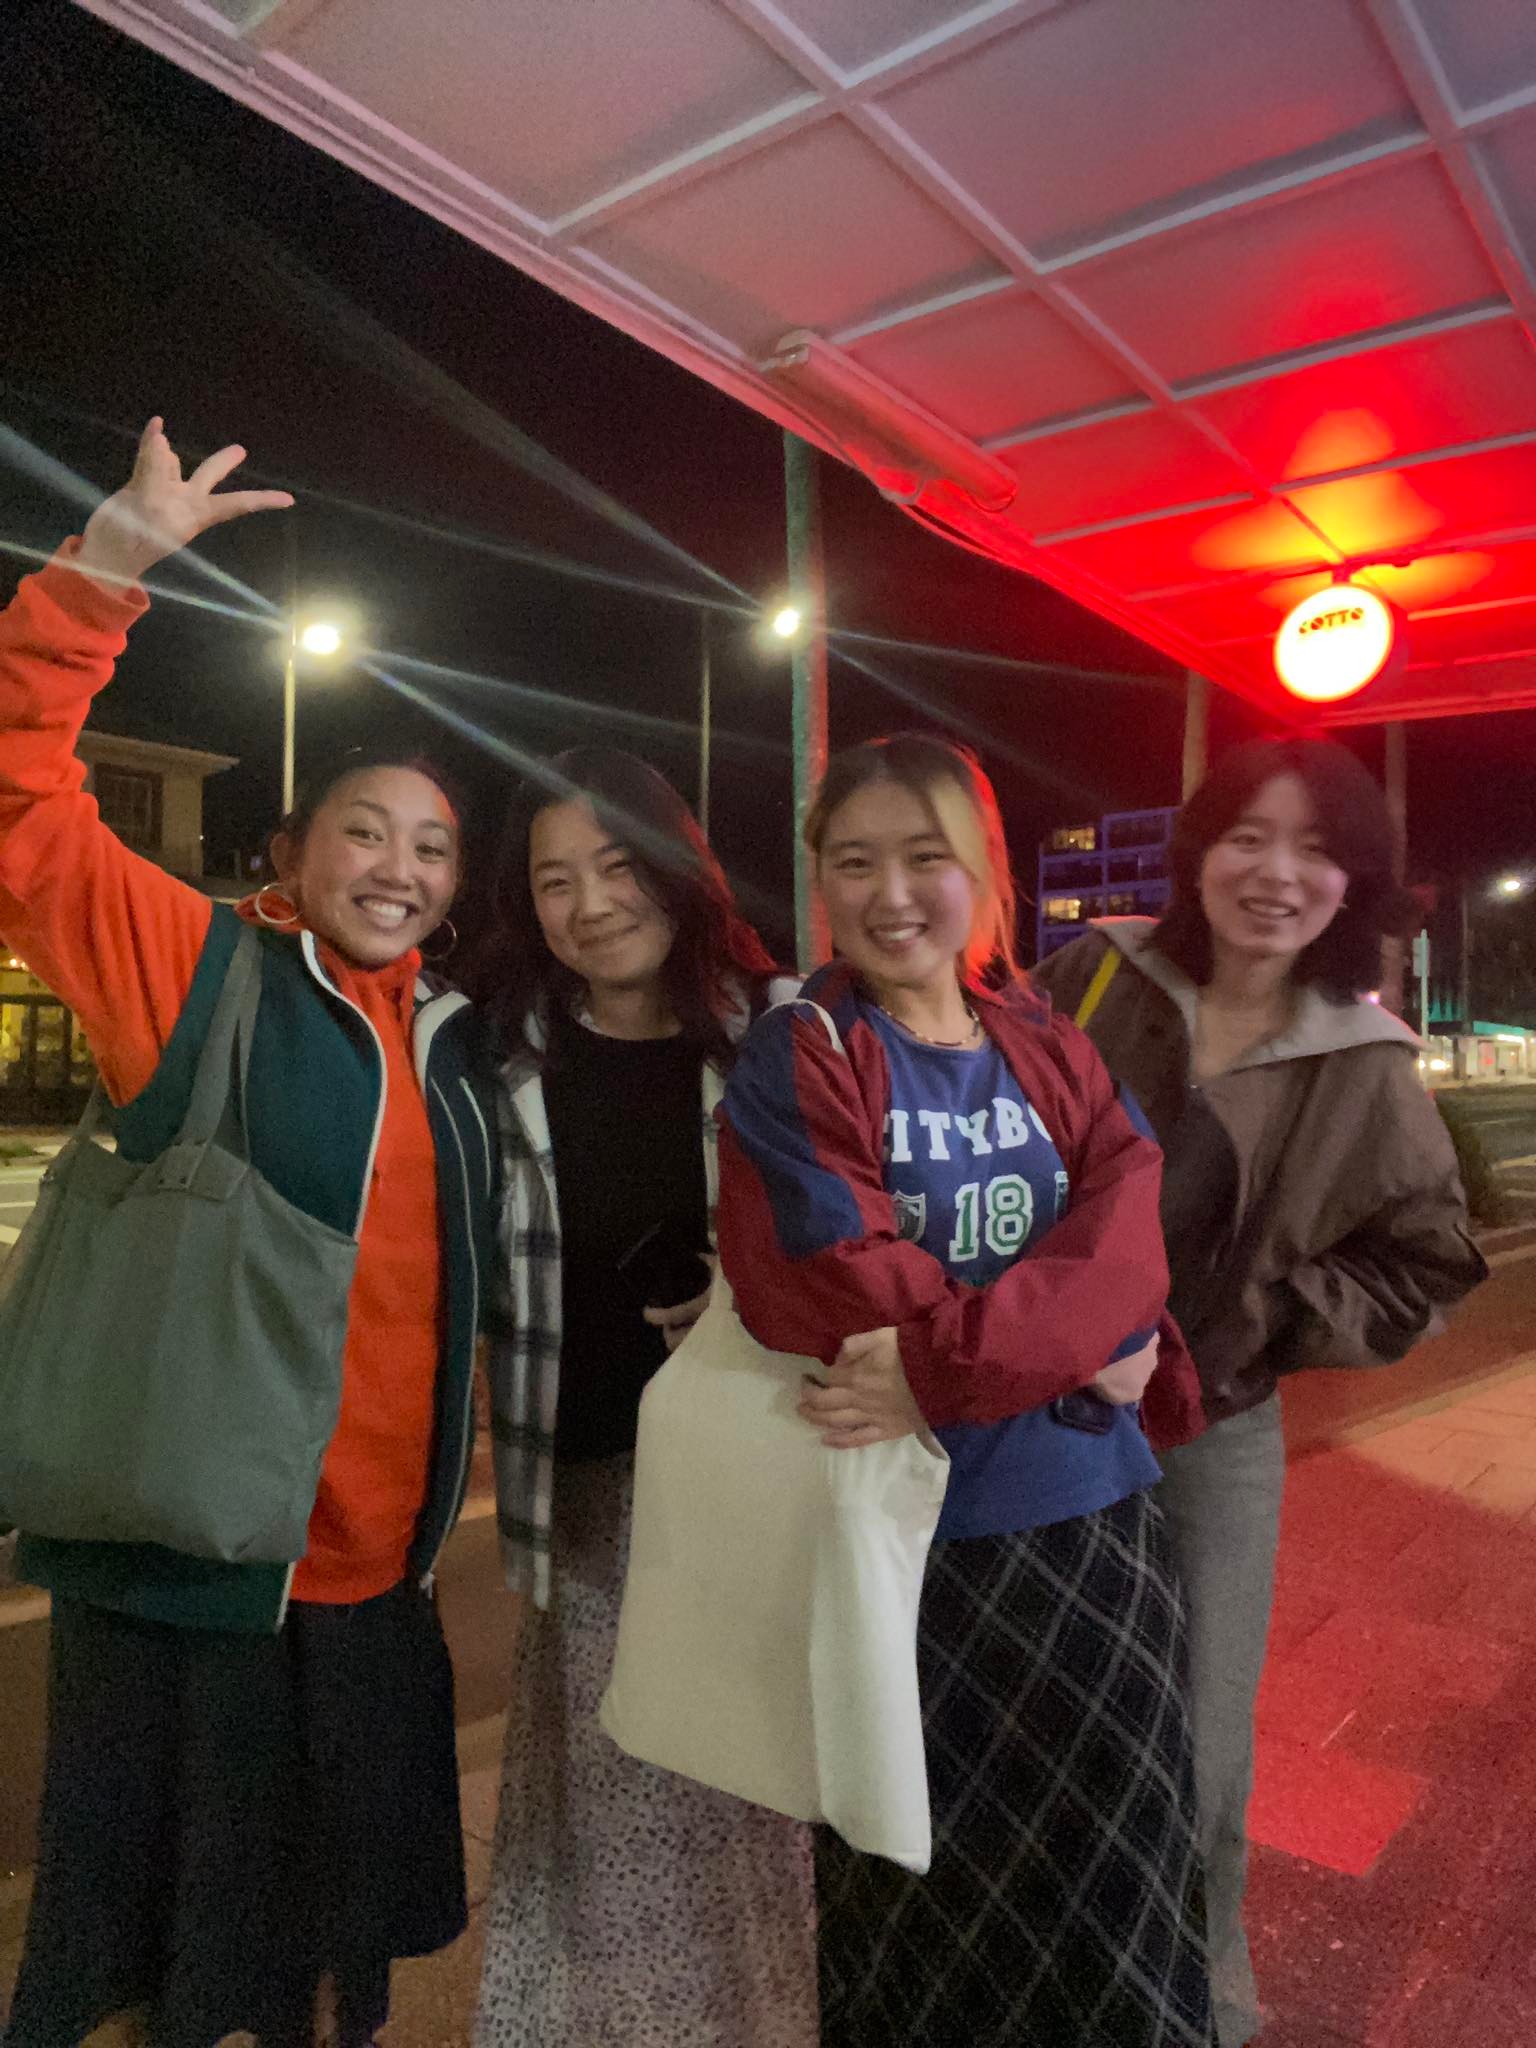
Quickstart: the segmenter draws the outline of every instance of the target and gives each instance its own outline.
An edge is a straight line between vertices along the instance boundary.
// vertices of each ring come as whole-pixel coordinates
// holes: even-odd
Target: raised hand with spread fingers
[[[166,435],[161,416],[150,419],[140,439],[133,471],[127,483],[103,502],[92,515],[71,566],[105,586],[116,587],[135,583],[152,567],[214,527],[259,511],[287,509],[295,502],[288,492],[269,490],[217,491],[245,458],[246,449],[234,443],[209,456],[187,476]]]

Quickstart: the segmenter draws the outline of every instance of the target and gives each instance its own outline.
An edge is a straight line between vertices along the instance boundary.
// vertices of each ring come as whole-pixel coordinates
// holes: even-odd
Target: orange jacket
[[[101,822],[73,749],[93,696],[109,681],[131,625],[148,607],[142,590],[112,593],[67,566],[79,542],[69,542],[50,566],[25,580],[0,618],[0,927],[11,946],[81,1019],[109,1095],[119,1104],[132,1099],[152,1077],[189,990],[212,916],[209,899],[126,848]],[[387,1590],[401,1578],[428,1482],[438,1361],[441,1269],[433,1143],[408,1040],[419,957],[413,952],[380,971],[360,971],[321,944],[321,958],[343,994],[363,1009],[378,1033],[386,1061],[386,1105],[351,1296],[339,1425],[325,1458],[306,1556],[294,1577],[294,1598],[353,1603]]]

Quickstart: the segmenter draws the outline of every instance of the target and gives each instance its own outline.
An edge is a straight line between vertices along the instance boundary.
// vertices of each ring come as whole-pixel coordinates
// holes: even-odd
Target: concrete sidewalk
[[[1443,2048],[1457,2040],[1488,2048],[1525,2048],[1536,2039],[1536,1712],[1536,1353],[1469,1390],[1420,1404],[1415,1413],[1366,1425],[1353,1439],[1299,1460],[1288,1475],[1277,1609],[1261,1703],[1258,1776],[1250,1824],[1255,1846],[1249,1921],[1266,2010],[1263,2048]]]

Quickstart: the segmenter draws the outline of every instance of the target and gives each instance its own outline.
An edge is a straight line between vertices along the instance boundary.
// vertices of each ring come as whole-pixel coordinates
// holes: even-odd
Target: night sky
[[[7,0],[3,53],[8,90],[0,146],[0,420],[94,488],[120,481],[142,419],[158,410],[186,456],[239,438],[259,476],[295,491],[299,509],[211,537],[207,557],[273,601],[286,594],[291,523],[302,589],[355,601],[377,646],[458,673],[404,671],[439,706],[528,754],[600,737],[641,751],[693,798],[700,597],[723,595],[714,575],[767,602],[784,587],[782,441],[775,428],[467,242],[60,0]],[[914,723],[957,732],[977,743],[1004,799],[1022,888],[1033,894],[1034,846],[1050,825],[1177,799],[1183,686],[1168,662],[1047,589],[926,536],[849,471],[822,464],[832,624],[903,640],[1147,678],[1112,683],[860,648],[896,688],[832,662],[832,745]],[[208,785],[209,855],[254,851],[275,817],[281,682],[271,635],[238,620],[164,601],[138,629],[97,723],[239,755],[241,767]],[[725,618],[717,655],[713,837],[771,940],[787,943],[789,860],[788,668]],[[1418,875],[1498,867],[1536,854],[1529,781],[1536,715],[1424,724],[1410,732],[1412,856]],[[356,676],[306,691],[299,716],[300,773],[306,756],[393,722],[425,743],[471,786],[481,848],[489,844],[510,767],[380,685]],[[85,517],[58,487],[0,462],[0,541],[47,549]],[[507,557],[529,551],[674,593],[647,596]],[[1244,705],[1216,692],[1214,743],[1256,730]],[[588,506],[552,485],[539,450],[588,482]],[[224,602],[215,585],[183,574],[166,580]],[[30,565],[1,556],[0,591]],[[1378,766],[1378,736],[1351,740]],[[605,495],[629,517],[594,510]]]

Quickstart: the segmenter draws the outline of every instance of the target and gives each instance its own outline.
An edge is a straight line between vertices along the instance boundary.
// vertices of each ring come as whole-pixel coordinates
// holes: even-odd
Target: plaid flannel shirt
[[[551,1591],[550,1539],[555,1468],[554,1447],[562,1337],[562,1259],[552,1144],[538,1059],[524,1052],[505,1063],[496,1097],[503,1172],[490,1358],[493,1448],[499,1527],[506,1583],[547,1609]],[[711,1238],[718,1191],[715,1110],[724,1089],[721,1075],[706,1063],[701,1083],[701,1126]]]

